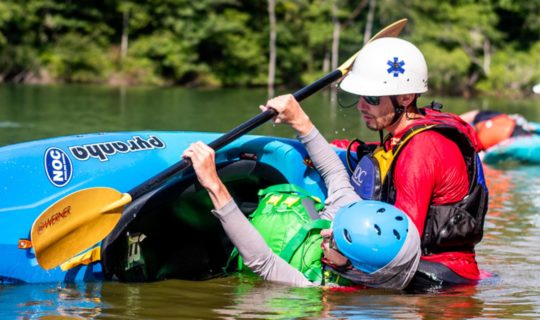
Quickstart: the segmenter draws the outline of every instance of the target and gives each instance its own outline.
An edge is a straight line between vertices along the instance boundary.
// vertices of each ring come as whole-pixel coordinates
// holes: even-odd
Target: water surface
[[[282,319],[300,318],[309,319],[329,318],[352,319],[483,319],[487,318],[536,319],[540,316],[540,173],[540,167],[485,167],[490,191],[490,209],[486,219],[484,239],[477,249],[480,267],[494,275],[476,286],[463,287],[442,293],[412,294],[372,289],[349,292],[326,290],[318,288],[300,289],[259,281],[249,277],[234,276],[199,282],[172,280],[153,283],[126,284],[118,282],[0,286],[0,318],[34,319],[49,316],[84,318],[145,319],[235,319],[239,318]],[[225,132],[259,113],[257,106],[266,100],[265,90],[245,89],[201,90],[174,88],[114,88],[91,86],[16,86],[2,85],[0,89],[0,145],[58,136],[93,132],[147,130],[183,130]],[[367,130],[360,122],[356,109],[340,109],[327,91],[311,97],[303,105],[314,122],[328,139],[359,137],[366,140],[378,139],[378,135]],[[459,113],[475,108],[487,108],[525,115],[529,120],[540,122],[540,99],[534,98],[521,100],[436,98],[445,105],[444,110]],[[252,132],[258,134],[294,137],[294,133],[287,127],[273,126],[269,122]],[[433,98],[424,96],[420,101],[427,105]]]

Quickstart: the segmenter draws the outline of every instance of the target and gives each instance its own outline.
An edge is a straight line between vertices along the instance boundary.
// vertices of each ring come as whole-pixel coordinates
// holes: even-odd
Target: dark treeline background
[[[476,94],[521,95],[530,93],[531,86],[540,81],[540,0],[496,0],[267,0],[150,0],[144,1],[100,0],[0,0],[0,79],[4,82],[37,83],[101,83],[117,85],[249,86],[266,86],[269,82],[284,87],[297,87],[312,81],[334,68],[359,49],[363,43],[384,26],[400,18],[410,19],[402,37],[415,43],[424,52],[429,64],[431,90],[436,93],[468,96]],[[269,69],[276,74],[269,77]]]

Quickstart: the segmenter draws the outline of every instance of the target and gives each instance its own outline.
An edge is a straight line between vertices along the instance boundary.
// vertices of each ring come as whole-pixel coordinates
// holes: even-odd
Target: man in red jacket
[[[477,153],[481,148],[472,127],[457,116],[435,110],[440,108],[418,108],[416,103],[419,95],[427,91],[427,65],[421,52],[409,42],[395,38],[383,38],[365,47],[358,56],[351,71],[340,84],[341,89],[359,97],[357,108],[368,128],[380,132],[381,140],[379,145],[361,158],[352,176],[352,182],[358,194],[364,199],[374,199],[389,202],[407,213],[419,230],[422,241],[422,259],[411,287],[438,286],[475,283],[481,277],[475,257],[474,247],[482,239],[484,218],[487,211],[488,195]]]
[[[349,183],[345,172],[345,180],[335,181],[336,175],[323,175],[330,185],[328,199],[340,194],[357,197],[354,192],[363,199],[379,200],[392,204],[406,213],[414,225],[414,229],[420,237],[421,258],[418,266],[406,271],[415,272],[412,280],[407,282],[407,288],[424,290],[459,284],[473,284],[481,278],[475,258],[475,245],[482,239],[484,219],[487,210],[488,194],[477,153],[480,147],[472,127],[456,116],[438,111],[436,107],[418,109],[416,103],[418,95],[427,91],[427,66],[422,54],[412,43],[396,38],[383,38],[374,41],[363,48],[357,57],[352,70],[341,83],[342,89],[359,96],[358,108],[368,128],[379,131],[381,135],[381,143],[361,157]],[[285,95],[270,100],[262,109],[273,108],[278,111],[274,123],[286,123],[293,127],[305,142],[316,141],[316,146],[307,149],[314,155],[328,146],[292,95]],[[215,173],[213,154],[209,148],[200,145],[189,148],[184,155],[191,158],[201,184],[206,187],[217,210],[224,212],[232,202],[230,195],[213,190],[222,190]],[[331,153],[321,156],[319,172],[324,172],[342,164],[330,161]],[[267,271],[271,274],[280,274],[273,264]],[[332,250],[328,245],[323,248],[325,255]],[[402,273],[388,273],[389,278]],[[394,230],[394,236],[399,237],[399,233]],[[387,132],[385,139],[382,132]]]

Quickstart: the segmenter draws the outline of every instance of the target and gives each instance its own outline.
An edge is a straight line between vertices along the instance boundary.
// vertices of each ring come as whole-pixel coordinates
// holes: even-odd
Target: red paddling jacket
[[[412,137],[427,130],[435,130],[456,143],[460,150],[466,163],[469,184],[467,195],[459,202],[440,205],[430,204],[423,232],[421,246],[424,255],[446,252],[474,252],[474,246],[482,239],[483,233],[484,218],[488,207],[488,190],[485,182],[481,163],[477,154],[481,147],[472,127],[455,115],[441,112],[429,107],[420,109],[424,117],[415,121],[402,137],[400,142],[388,151],[384,143],[362,156],[351,178],[353,186],[362,199],[380,200],[391,204],[395,204],[396,194],[393,179],[394,166],[401,150],[405,147]]]

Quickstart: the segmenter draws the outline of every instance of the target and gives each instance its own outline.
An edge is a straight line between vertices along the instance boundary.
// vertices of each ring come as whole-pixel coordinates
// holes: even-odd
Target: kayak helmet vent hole
[[[397,240],[400,240],[401,238],[401,237],[400,233],[396,230],[394,228],[393,233]]]
[[[396,215],[395,220],[399,221],[403,221],[405,219],[401,216],[397,216]]]
[[[351,244],[352,243],[352,239],[350,234],[348,230],[346,229],[343,230],[343,235],[347,242]]]
[[[384,208],[379,208],[377,211],[377,213],[383,213],[387,210]]]
[[[381,233],[381,229],[376,223],[374,226],[375,230],[376,228],[377,235],[379,235],[380,237]]]

